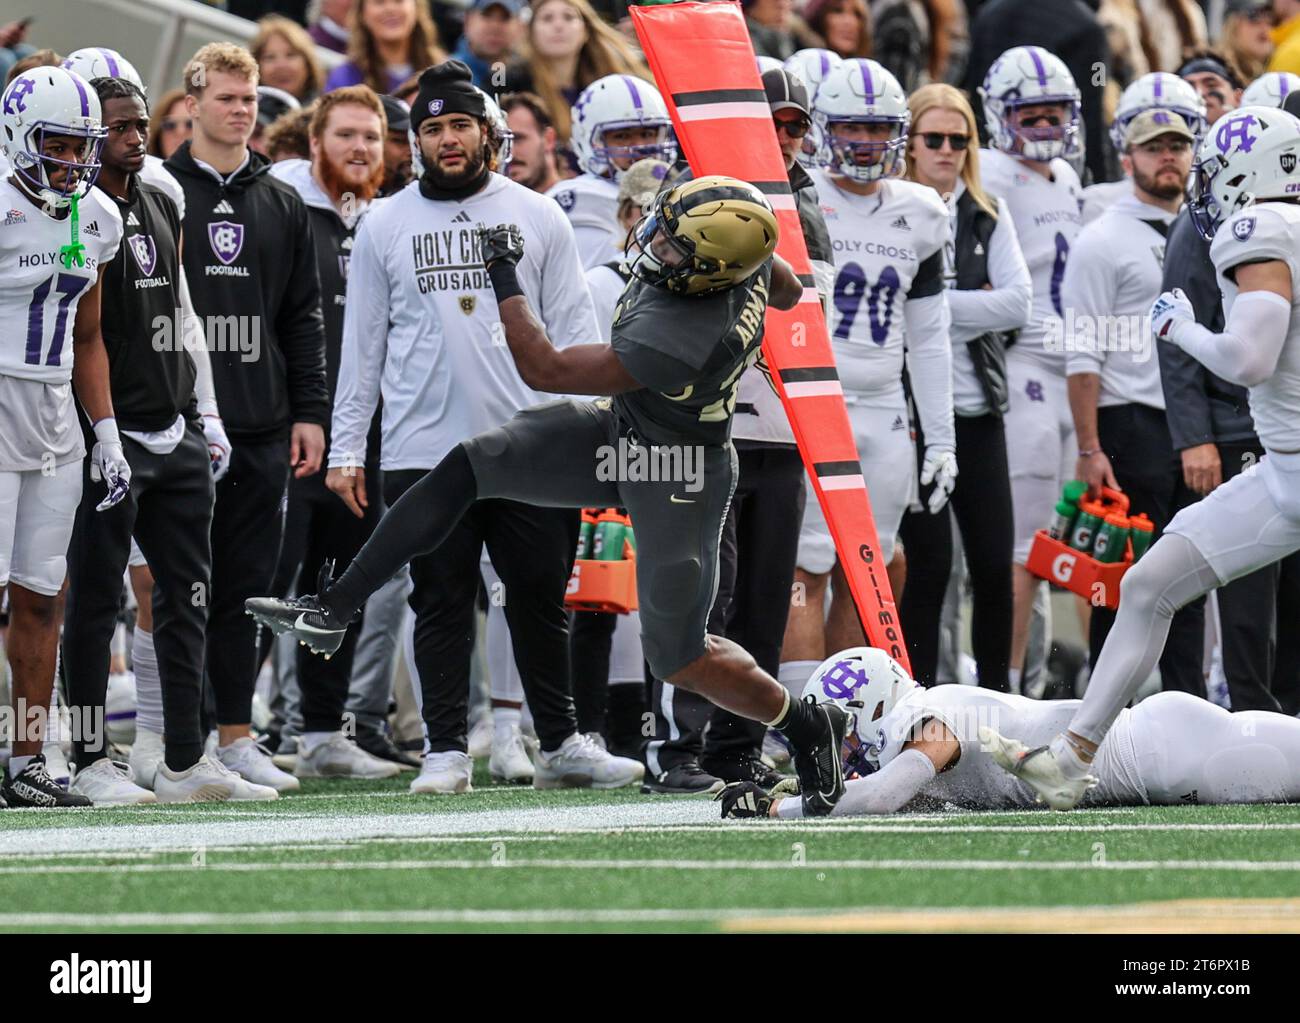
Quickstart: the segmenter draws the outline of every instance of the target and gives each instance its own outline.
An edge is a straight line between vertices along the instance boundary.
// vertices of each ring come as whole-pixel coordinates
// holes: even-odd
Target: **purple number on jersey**
[[[868,290],[866,274],[861,266],[854,262],[848,262],[841,267],[836,279],[833,297],[836,308],[842,316],[833,334],[834,339],[847,341],[864,297],[867,298],[868,313],[872,340],[882,346],[887,339],[892,318],[894,299],[902,284],[895,267],[885,266],[875,284]]]
[[[1063,316],[1061,297],[1061,288],[1069,250],[1069,243],[1062,233],[1057,232],[1055,236],[1055,252],[1050,285],[1050,295],[1053,306],[1058,316]]]
[[[69,310],[74,299],[78,297],[90,282],[86,278],[70,274],[60,274],[44,281],[35,289],[29,311],[25,358],[27,364],[36,365],[41,363],[41,352],[44,342],[44,307],[52,287],[62,296],[59,300],[51,346],[45,360],[45,365],[58,368],[65,339]]]

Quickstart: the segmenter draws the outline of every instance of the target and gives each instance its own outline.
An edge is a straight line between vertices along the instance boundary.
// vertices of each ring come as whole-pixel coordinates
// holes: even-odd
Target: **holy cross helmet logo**
[[[836,662],[823,674],[822,687],[824,694],[829,698],[839,700],[850,700],[858,689],[867,685],[869,681],[865,672],[856,666],[856,662],[846,660]]]
[[[231,264],[241,251],[244,231],[243,225],[238,224],[227,221],[209,223],[208,228],[210,243],[214,253],[223,264],[227,265]]]
[[[1215,140],[1220,152],[1225,154],[1235,149],[1244,153],[1250,152],[1258,136],[1252,130],[1258,123],[1254,115],[1248,114],[1237,117],[1227,117],[1216,133]]]
[[[13,85],[5,97],[3,112],[9,115],[26,111],[26,97],[35,91],[35,83],[32,79],[24,78],[19,78]]]

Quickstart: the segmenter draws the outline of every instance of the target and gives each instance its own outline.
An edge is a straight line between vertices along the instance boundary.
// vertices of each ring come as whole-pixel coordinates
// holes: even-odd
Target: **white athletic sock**
[[[1092,765],[1081,758],[1072,745],[1063,734],[1053,738],[1049,745],[1049,749],[1064,773],[1067,777],[1078,778],[1090,773]]]
[[[520,726],[522,715],[521,709],[512,707],[492,707],[492,714],[494,733],[494,742],[503,742],[508,740],[512,731]]]
[[[778,675],[778,680],[789,692],[793,700],[799,700],[802,696],[804,688],[820,661],[808,660],[794,660],[780,663]]]
[[[334,735],[339,733],[329,731],[324,732],[303,732],[298,737],[300,749],[304,754],[310,754],[317,746],[326,742]]]
[[[136,626],[133,633],[132,652],[132,664],[136,682],[137,705],[136,728],[160,735],[164,734],[164,719],[160,677],[158,669],[152,633]]]
[[[1009,689],[1011,693],[1017,695],[1021,694],[1021,686],[1022,670],[1015,668],[1008,668]]]
[[[30,754],[26,756],[12,756],[9,761],[8,765],[9,777],[14,778],[18,776],[26,768],[33,758]]]

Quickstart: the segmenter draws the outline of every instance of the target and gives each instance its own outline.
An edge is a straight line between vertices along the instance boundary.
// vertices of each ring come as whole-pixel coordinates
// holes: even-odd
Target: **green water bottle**
[[[595,530],[596,539],[593,556],[597,560],[618,561],[623,559],[623,550],[624,526],[616,509],[605,509],[597,518]]]
[[[1130,518],[1130,533],[1133,549],[1134,562],[1138,561],[1150,546],[1154,531],[1154,524],[1145,514],[1140,513]]]
[[[1105,519],[1101,526],[1097,529],[1092,554],[1098,562],[1110,564],[1122,560],[1129,533],[1129,519],[1120,512],[1111,512]]]
[[[588,509],[582,509],[581,514],[580,530],[575,558],[579,560],[591,558],[595,517]]]
[[[1087,493],[1087,485],[1084,481],[1078,480],[1071,480],[1065,484],[1062,494],[1062,500],[1076,507],[1079,507]]]
[[[1103,523],[1105,513],[1103,506],[1096,502],[1085,501],[1081,505],[1070,535],[1069,547],[1086,554],[1091,554],[1097,531]]]
[[[1051,538],[1063,542],[1067,542],[1078,511],[1077,506],[1062,499],[1055,506],[1055,512],[1048,529],[1048,533]]]

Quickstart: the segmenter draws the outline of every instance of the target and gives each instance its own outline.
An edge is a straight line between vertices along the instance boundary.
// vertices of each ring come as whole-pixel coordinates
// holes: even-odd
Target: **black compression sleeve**
[[[504,260],[499,260],[487,269],[488,274],[494,290],[498,303],[504,303],[508,298],[525,295],[518,281],[515,265]]]

